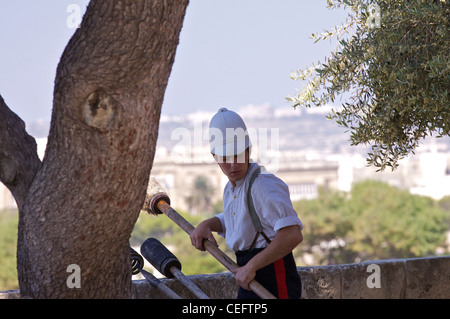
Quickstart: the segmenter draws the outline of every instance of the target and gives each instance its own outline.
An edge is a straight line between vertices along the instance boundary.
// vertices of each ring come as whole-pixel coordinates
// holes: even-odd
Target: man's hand
[[[249,287],[249,283],[255,278],[256,272],[249,264],[246,265],[232,270],[233,275],[234,274],[237,284],[244,289],[248,290],[252,290]]]
[[[198,249],[202,251],[206,251],[203,244],[203,240],[206,239],[213,243],[214,245],[218,246],[218,245],[212,233],[213,230],[215,229],[213,224],[211,224],[217,221],[210,219],[209,219],[202,222],[191,232],[190,237],[192,245]]]
[[[293,250],[303,239],[302,233],[300,228],[297,224],[296,225],[288,226],[279,230],[270,244],[263,250],[250,259],[247,264],[232,271],[235,275],[238,285],[245,289],[250,290],[248,284],[255,278],[256,271],[268,265],[285,256]]]

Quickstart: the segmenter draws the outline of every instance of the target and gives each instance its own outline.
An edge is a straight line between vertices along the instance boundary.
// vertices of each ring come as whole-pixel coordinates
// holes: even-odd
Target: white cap
[[[218,156],[231,156],[238,155],[244,152],[251,144],[245,123],[238,114],[225,108],[221,108],[212,118],[209,127],[209,132],[211,153]]]

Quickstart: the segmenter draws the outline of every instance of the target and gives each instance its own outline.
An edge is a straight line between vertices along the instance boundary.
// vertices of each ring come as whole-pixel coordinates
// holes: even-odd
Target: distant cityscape
[[[368,179],[383,181],[391,185],[408,190],[412,193],[431,197],[438,200],[450,194],[450,138],[427,138],[415,152],[400,162],[399,168],[395,171],[376,172],[375,168],[366,166],[366,155],[371,147],[367,145],[351,146],[349,140],[349,133],[333,121],[325,119],[330,107],[311,109],[278,108],[267,105],[251,105],[235,110],[242,116],[248,127],[252,141],[252,159],[265,166],[267,170],[282,178],[289,186],[292,200],[316,198],[320,187],[333,190],[349,191],[354,183]],[[195,181],[201,180],[208,185],[209,190],[204,192],[208,202],[215,202],[221,199],[223,187],[227,181],[210,154],[207,135],[209,122],[214,113],[208,112],[197,112],[183,116],[162,116],[160,122],[157,149],[151,175],[157,178],[169,194],[174,207],[182,210],[200,214],[198,206],[193,205],[193,193],[199,191]],[[44,155],[49,125],[45,120],[27,123],[27,132],[36,138],[40,158]],[[0,184],[0,209],[15,208],[15,203],[7,188]]]

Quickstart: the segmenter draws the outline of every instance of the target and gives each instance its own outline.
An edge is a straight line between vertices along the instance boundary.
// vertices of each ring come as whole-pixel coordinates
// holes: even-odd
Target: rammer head
[[[159,201],[163,200],[170,205],[170,199],[166,193],[164,189],[160,184],[154,177],[150,177],[150,180],[148,185],[146,197],[144,203],[142,210],[154,215],[163,214],[157,207]]]

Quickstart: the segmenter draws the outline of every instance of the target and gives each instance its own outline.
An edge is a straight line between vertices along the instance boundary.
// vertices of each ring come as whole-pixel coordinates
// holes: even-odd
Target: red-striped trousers
[[[291,252],[283,258],[261,269],[256,272],[255,280],[257,281],[275,296],[279,299],[299,299],[301,296],[302,286],[301,279],[298,273],[294,258]],[[265,248],[258,249],[257,248],[250,250],[236,252],[237,262],[239,266],[245,265],[251,258],[264,249]],[[239,288],[238,299],[260,299],[254,292]]]

